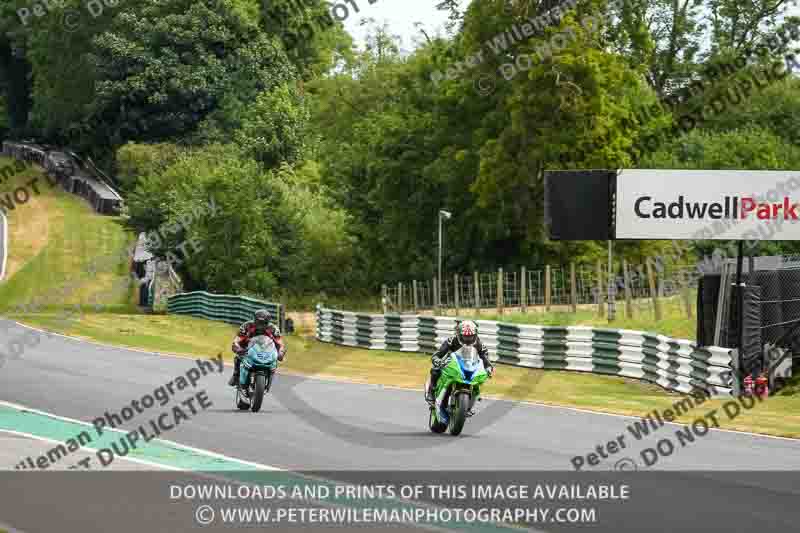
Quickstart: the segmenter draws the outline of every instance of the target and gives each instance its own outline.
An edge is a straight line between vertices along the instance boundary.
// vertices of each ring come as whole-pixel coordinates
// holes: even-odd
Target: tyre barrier
[[[580,371],[632,378],[656,384],[667,390],[685,393],[700,389],[714,396],[732,394],[732,349],[717,347],[698,347],[694,342],[640,331],[572,326],[541,326],[503,323],[476,319],[482,341],[490,351],[490,359],[499,363],[531,368]],[[433,353],[453,332],[458,318],[411,315],[371,315],[328,309],[318,306],[316,312],[316,338],[323,342],[372,349],[426,353]]]
[[[195,291],[186,293],[180,293],[169,297],[167,301],[167,311],[171,314],[184,314],[212,320],[222,321],[238,325],[252,319],[255,311],[262,308],[267,309],[279,325],[281,330],[285,329],[285,313],[283,304],[267,302],[247,297],[230,295],[215,294],[202,291]]]
[[[65,151],[60,151],[49,146],[23,142],[3,141],[2,146],[2,155],[21,161],[41,166],[45,173],[53,179],[53,183],[60,183],[66,191],[84,197],[99,214],[118,215],[121,209],[123,200],[119,193],[108,183],[108,178],[100,172],[91,160],[83,161],[75,152]]]

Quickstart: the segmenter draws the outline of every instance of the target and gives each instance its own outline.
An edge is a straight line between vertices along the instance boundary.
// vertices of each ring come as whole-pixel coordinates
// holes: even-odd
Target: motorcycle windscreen
[[[475,372],[479,370],[481,364],[481,360],[478,354],[477,349],[473,346],[463,346],[457,353],[459,363],[466,379],[470,381]]]
[[[273,339],[265,335],[259,335],[251,339],[248,350],[248,357],[256,364],[271,365],[277,358],[277,350]]]

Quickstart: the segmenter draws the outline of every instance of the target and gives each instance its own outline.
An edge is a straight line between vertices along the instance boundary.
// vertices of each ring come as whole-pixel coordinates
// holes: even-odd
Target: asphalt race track
[[[625,434],[629,446],[587,471],[612,471],[619,460],[636,461],[639,472],[615,473],[622,476],[650,475],[645,485],[651,497],[638,499],[638,520],[655,520],[659,527],[649,530],[691,531],[696,515],[670,512],[681,498],[690,502],[705,498],[712,511],[717,504],[715,526],[696,530],[711,531],[758,527],[760,531],[794,530],[800,518],[796,503],[800,485],[779,476],[763,476],[757,481],[738,481],[734,471],[800,471],[800,441],[713,430],[646,469],[639,452],[666,436],[673,436],[680,426],[668,425],[638,443],[626,429],[634,419],[545,406],[485,400],[460,437],[431,434],[427,427],[427,410],[421,392],[322,380],[279,374],[260,413],[239,412],[233,404],[233,390],[226,385],[232,367],[228,366],[219,374],[216,368],[198,380],[196,386],[175,394],[175,400],[204,390],[212,404],[161,437],[175,442],[242,460],[290,470],[317,471],[341,471],[344,479],[354,470],[439,472],[444,471],[573,471],[572,457],[593,452],[597,446]],[[0,360],[0,400],[87,423],[107,411],[116,412],[197,366],[193,360],[109,347],[50,335],[15,359]],[[6,351],[8,341],[29,330],[9,321],[0,321],[0,351]],[[174,403],[161,407],[157,405],[121,425],[131,431]],[[641,524],[622,515],[613,521],[613,531],[642,531]],[[15,464],[0,452],[0,469],[11,470]],[[652,471],[668,471],[655,480]],[[25,531],[24,524],[9,524]]]

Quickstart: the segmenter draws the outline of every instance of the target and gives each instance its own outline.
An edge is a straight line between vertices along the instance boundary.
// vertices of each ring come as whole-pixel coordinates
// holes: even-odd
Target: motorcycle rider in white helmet
[[[494,368],[489,359],[488,349],[482,344],[478,336],[478,328],[476,323],[470,320],[466,320],[456,324],[455,331],[455,335],[450,337],[444,341],[440,348],[431,356],[432,366],[430,373],[430,383],[426,395],[426,400],[430,402],[434,402],[434,393],[436,385],[444,367],[448,364],[450,355],[463,346],[474,346],[483,362],[485,368],[490,377],[494,374]]]

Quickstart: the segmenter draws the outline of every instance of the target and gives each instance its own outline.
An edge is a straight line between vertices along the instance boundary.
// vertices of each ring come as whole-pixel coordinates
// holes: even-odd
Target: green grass
[[[114,292],[112,288],[115,282],[128,275],[126,260],[117,261],[107,270],[92,275],[86,270],[91,261],[120,251],[133,242],[133,236],[122,227],[120,218],[97,215],[86,201],[57,187],[51,187],[40,172],[33,167],[11,178],[6,190],[22,185],[37,176],[40,195],[32,194],[30,201],[9,211],[9,264],[8,281],[0,285],[0,310],[9,309],[18,304],[30,302],[35,298],[43,302],[43,309],[55,309],[71,303],[88,302],[93,294]],[[130,309],[133,293],[132,289],[126,292],[115,291],[113,299],[102,300],[118,309]],[[66,299],[59,299],[57,290],[65,286],[75,289]],[[0,157],[0,167],[9,160]]]
[[[353,311],[357,310],[365,313],[382,313],[381,295],[359,291],[352,291],[345,294],[333,294],[324,292],[303,295],[291,294],[277,297],[278,301],[285,304],[286,308],[294,312],[308,312],[316,310],[316,305],[321,303],[323,307]]]
[[[459,316],[489,320],[495,320],[507,323],[544,325],[549,326],[565,326],[574,325],[645,331],[662,334],[672,337],[692,340],[696,339],[696,316],[689,320],[685,310],[676,299],[663,299],[662,304],[662,319],[657,322],[651,309],[639,308],[633,318],[627,318],[625,314],[624,305],[618,305],[615,320],[610,323],[607,318],[599,316],[596,310],[579,310],[575,313],[568,312],[530,313],[519,313],[467,315],[463,313]]]

